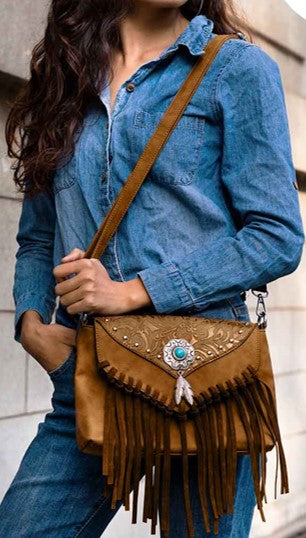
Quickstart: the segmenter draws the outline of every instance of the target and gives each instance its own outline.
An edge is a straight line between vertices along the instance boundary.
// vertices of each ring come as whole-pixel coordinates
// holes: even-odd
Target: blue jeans
[[[47,414],[44,422],[39,424],[38,432],[26,452],[16,475],[0,506],[0,538],[99,538],[120,507],[120,502],[116,509],[110,509],[110,499],[103,496],[103,478],[101,474],[101,458],[84,454],[77,447],[75,436],[74,386],[73,381],[75,362],[75,352],[73,349],[65,363],[50,374],[55,388],[52,399],[53,411]],[[255,500],[249,456],[238,456],[237,484],[234,515],[223,516],[220,525],[219,538],[248,538],[255,504]],[[181,492],[181,471],[175,458],[171,470],[170,527],[170,538],[185,538],[187,534],[184,518],[184,507]],[[192,507],[195,530],[195,538],[213,536],[213,533],[207,534],[203,527],[199,497],[197,491],[197,476],[194,456],[190,463],[190,486]]]

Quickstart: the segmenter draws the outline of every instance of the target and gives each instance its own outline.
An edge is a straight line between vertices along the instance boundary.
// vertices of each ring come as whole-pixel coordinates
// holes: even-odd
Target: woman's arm
[[[53,257],[55,214],[54,202],[51,194],[40,193],[31,199],[26,197],[23,200],[18,232],[16,237],[19,247],[16,254],[16,258],[13,293],[16,308],[15,315],[15,339],[20,343],[21,324],[22,316],[25,311],[32,310],[37,312],[44,323],[50,323],[55,306],[55,294],[54,290],[55,282],[53,275]]]
[[[15,338],[45,369],[49,371],[59,366],[70,352],[75,342],[75,330],[66,327],[55,323],[50,323],[55,306],[55,280],[53,274],[53,260],[55,213],[53,197],[46,193],[41,193],[30,199],[24,197],[17,239],[19,246],[16,256],[15,274],[13,292],[16,306],[15,323]]]
[[[292,161],[288,124],[281,79],[277,64],[257,46],[239,42],[235,51],[219,77],[215,93],[215,106],[223,131],[222,181],[239,230],[235,237],[224,237],[205,245],[182,257],[178,256],[163,263],[138,272],[158,312],[165,313],[181,308],[202,309],[212,302],[224,299],[251,288],[255,288],[294,271],[300,262],[304,241],[304,237],[297,192],[294,186],[295,173]]]

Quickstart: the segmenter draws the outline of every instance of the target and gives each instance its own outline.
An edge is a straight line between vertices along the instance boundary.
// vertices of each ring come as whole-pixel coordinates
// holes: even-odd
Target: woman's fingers
[[[78,301],[83,299],[85,294],[84,290],[83,290],[79,287],[80,288],[73,289],[73,290],[66,293],[60,297],[60,302],[63,306],[67,307]]]
[[[91,262],[87,259],[77,259],[72,261],[67,261],[58,265],[53,268],[53,274],[57,281],[61,282],[63,278],[67,277],[73,274],[77,274],[85,267],[90,267]]]
[[[80,278],[78,273],[77,275],[72,278],[64,279],[61,280],[57,278],[58,282],[59,283],[55,285],[54,289],[56,294],[60,296],[64,295],[78,288],[80,284]]]
[[[62,263],[73,261],[83,258],[84,258],[86,252],[78,248],[74,248],[69,254],[65,256],[61,259]]]
[[[78,248],[74,248],[70,253],[62,258],[61,261],[63,263],[79,260],[78,259],[84,258],[86,252]],[[58,282],[62,282],[66,279],[63,277],[58,277],[57,280]]]

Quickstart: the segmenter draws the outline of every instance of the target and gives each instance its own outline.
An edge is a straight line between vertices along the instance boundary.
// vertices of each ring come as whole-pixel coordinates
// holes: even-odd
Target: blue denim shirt
[[[154,312],[198,315],[207,317],[248,319],[248,313],[241,292],[267,283],[295,270],[300,261],[304,238],[295,180],[282,84],[278,67],[274,60],[257,46],[246,41],[232,39],[225,44],[196,92],[147,177],[137,196],[101,259],[112,279],[124,281],[137,277],[141,278],[152,300]],[[15,272],[14,295],[16,306],[16,341],[20,336],[20,316],[29,308],[38,311],[46,324],[50,322],[55,306],[53,267],[74,247],[85,249],[130,173],[158,122],[207,43],[213,36],[213,23],[202,14],[192,19],[180,36],[156,58],[140,66],[119,89],[112,114],[109,103],[109,86],[104,90],[95,104],[88,107],[81,134],[70,162],[56,171],[52,195],[39,194],[33,200],[24,199],[17,237],[19,245]],[[78,316],[69,315],[61,305],[56,307],[56,321],[70,327],[76,327]],[[127,84],[133,82],[134,92]]]

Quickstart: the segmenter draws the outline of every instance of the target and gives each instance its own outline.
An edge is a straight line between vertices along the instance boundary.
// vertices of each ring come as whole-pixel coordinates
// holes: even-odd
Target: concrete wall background
[[[14,308],[11,291],[15,259],[16,244],[15,240],[20,210],[20,195],[16,195],[11,177],[10,163],[6,155],[3,133],[3,128],[8,109],[6,103],[14,93],[16,85],[15,77],[24,78],[28,73],[28,62],[32,46],[42,34],[47,2],[39,0],[2,0],[0,7],[0,114],[0,247],[2,254],[0,258],[0,273],[2,277],[0,295],[0,463],[1,472],[0,496],[5,492],[18,466],[22,456],[49,408],[52,385],[48,377],[35,362],[13,339],[13,324]],[[306,260],[304,255],[301,265],[295,273],[270,285],[268,334],[276,376],[279,414],[291,480],[291,493],[273,502],[274,454],[269,454],[270,476],[268,493],[269,503],[266,508],[267,523],[263,524],[256,512],[251,533],[252,538],[289,538],[306,526],[306,461],[304,455],[306,448],[306,396],[305,392],[306,372],[305,330],[306,324]],[[245,10],[256,32],[256,41],[279,62],[286,94],[295,166],[301,172],[306,173],[305,131],[306,117],[306,22],[295,14],[283,0],[241,0],[241,4]],[[148,528],[143,524],[130,527],[130,515],[122,510],[112,522],[104,534],[105,538],[134,538],[150,536]],[[306,222],[306,194],[300,192],[302,212]],[[254,301],[250,296],[248,300],[254,318]]]

